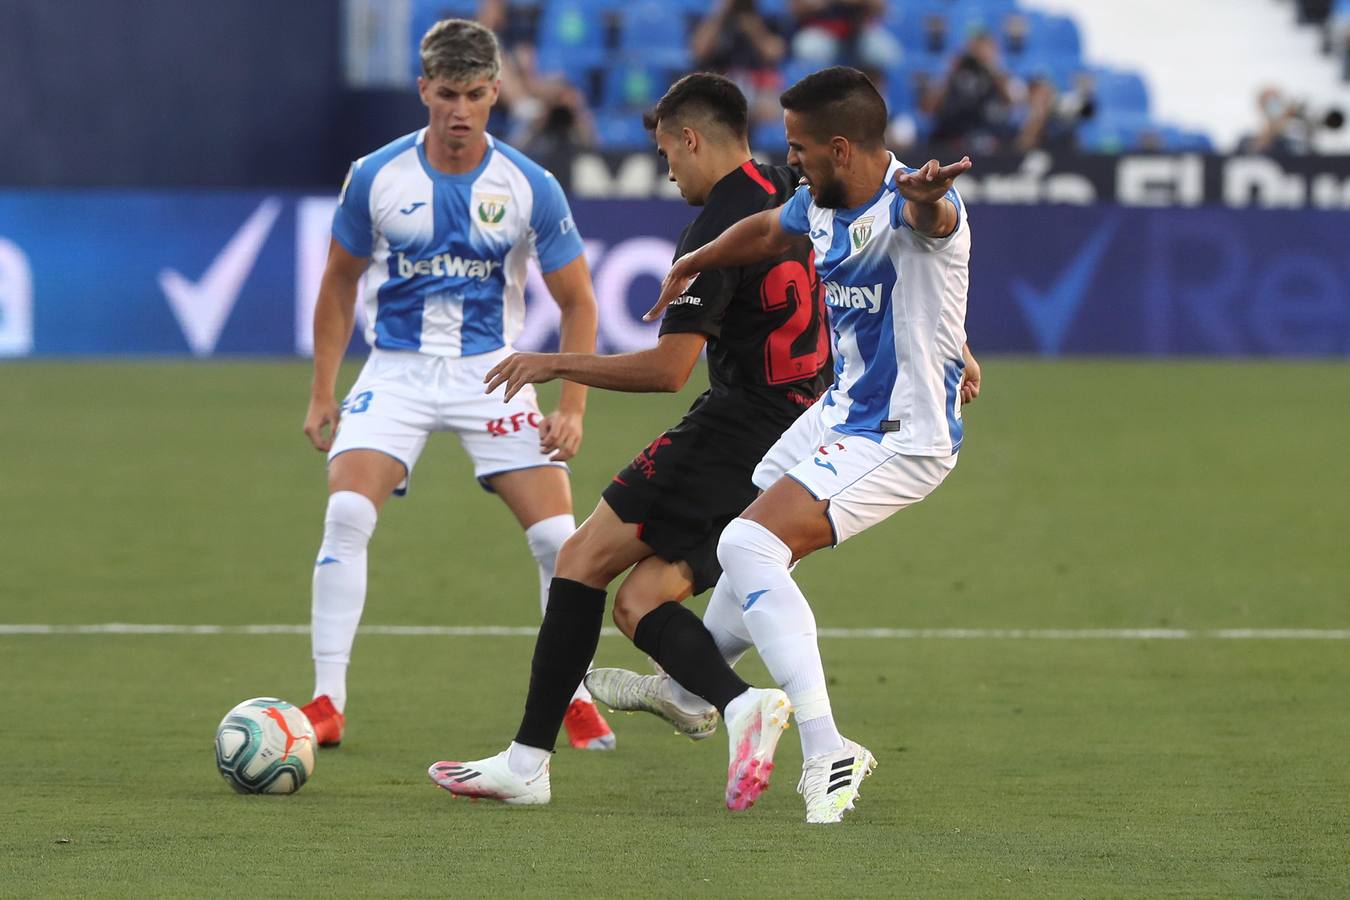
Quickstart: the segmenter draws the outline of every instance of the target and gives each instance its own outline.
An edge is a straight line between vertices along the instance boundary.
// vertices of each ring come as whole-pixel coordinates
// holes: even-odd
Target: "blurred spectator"
[[[996,152],[1010,137],[1012,112],[1017,86],[1001,64],[996,43],[988,31],[977,31],[953,62],[939,93],[931,100],[934,122],[930,139],[932,144],[954,154]]]
[[[1083,74],[1078,79],[1073,90],[1061,95],[1048,78],[1041,75],[1033,77],[1027,85],[1025,106],[1022,111],[1022,121],[1014,142],[1015,149],[1023,153],[1036,149],[1043,149],[1053,153],[1073,151],[1076,147],[1076,131],[1079,124],[1093,116],[1095,109],[1090,76]]]
[[[1340,59],[1342,80],[1350,81],[1350,3],[1340,2],[1331,10],[1324,29],[1326,48]]]
[[[1282,155],[1301,155],[1310,152],[1311,125],[1303,113],[1302,105],[1285,96],[1277,87],[1265,87],[1258,95],[1257,102],[1261,123],[1257,131],[1243,139],[1239,145],[1239,152]]]
[[[505,119],[501,127],[508,141],[529,155],[547,158],[550,153],[593,148],[597,143],[593,120],[584,93],[560,75],[542,75],[538,70],[532,28],[522,27],[523,20],[514,9],[509,17],[506,0],[481,0],[477,20],[497,33],[502,49],[501,91],[498,104]]]
[[[886,146],[898,155],[902,155],[915,145],[919,131],[919,123],[916,113],[912,84],[896,83],[894,79],[905,79],[907,74],[896,70],[890,76],[883,70],[865,67],[863,71],[887,103],[888,120],[885,135]]]
[[[738,84],[747,97],[752,131],[756,124],[780,120],[782,113],[777,101],[782,84],[779,66],[786,56],[787,44],[775,23],[760,13],[754,0],[719,0],[714,10],[697,25],[689,42],[695,69],[723,74]]]
[[[878,21],[885,8],[885,0],[790,0],[789,8],[797,29],[792,42],[792,54],[796,59],[822,66],[841,64],[863,65],[882,70],[896,65],[902,57],[902,49],[897,39]]]
[[[755,0],[720,0],[712,12],[699,23],[691,37],[690,48],[697,68],[722,74],[740,70],[756,72],[777,68],[786,55],[786,43],[773,24],[758,11]]]
[[[580,149],[593,149],[598,144],[594,122],[584,96],[579,90],[562,82],[539,99],[539,108],[533,120],[525,124],[514,137],[514,141],[527,156],[540,159],[554,159]]]

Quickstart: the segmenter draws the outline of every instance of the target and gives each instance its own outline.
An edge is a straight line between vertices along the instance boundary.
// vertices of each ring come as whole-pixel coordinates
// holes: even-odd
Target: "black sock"
[[[650,656],[685,689],[704,698],[722,712],[730,701],[750,688],[724,660],[711,634],[695,614],[677,601],[668,601],[650,612],[639,621],[634,634],[634,644]]]
[[[586,673],[597,649],[606,602],[606,592],[568,579],[554,577],[550,585],[547,606],[534,650],[529,688],[523,718],[515,739],[520,744],[552,751],[574,692]]]

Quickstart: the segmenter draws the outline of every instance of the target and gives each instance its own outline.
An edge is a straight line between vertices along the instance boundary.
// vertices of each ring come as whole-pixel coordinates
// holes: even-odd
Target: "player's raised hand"
[[[490,370],[484,378],[485,393],[490,394],[505,383],[506,389],[503,401],[510,401],[524,385],[551,381],[558,377],[555,362],[556,354],[542,353],[516,352],[505,358]]]
[[[660,294],[654,306],[642,317],[646,323],[658,319],[671,301],[682,295],[700,272],[691,261],[692,252],[682,256],[676,261],[663,280]]]
[[[582,418],[580,414],[557,410],[543,418],[539,428],[541,450],[548,454],[551,461],[565,461],[574,457],[579,449],[582,438]]]
[[[335,400],[330,398],[311,398],[302,429],[316,450],[326,452],[330,450],[339,420],[339,407]]]
[[[967,155],[959,161],[946,166],[941,166],[936,159],[931,159],[913,172],[897,172],[895,180],[897,191],[907,200],[919,203],[934,203],[941,199],[952,186],[958,176],[969,170],[973,164]]]

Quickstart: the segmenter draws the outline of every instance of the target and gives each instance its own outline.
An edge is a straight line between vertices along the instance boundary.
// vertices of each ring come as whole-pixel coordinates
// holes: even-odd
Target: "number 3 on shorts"
[[[341,410],[343,414],[356,414],[364,412],[368,409],[373,396],[373,391],[363,391],[343,402]]]

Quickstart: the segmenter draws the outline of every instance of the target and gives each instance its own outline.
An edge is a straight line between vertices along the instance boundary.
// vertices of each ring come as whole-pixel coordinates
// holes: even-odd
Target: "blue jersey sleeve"
[[[534,202],[530,223],[535,235],[535,245],[541,271],[546,274],[555,271],[571,262],[583,253],[584,247],[562,188],[554,177],[548,175],[541,180],[532,184],[535,190]]]
[[[794,234],[809,234],[811,230],[807,213],[812,201],[808,187],[804,185],[797,188],[791,199],[782,208],[780,214],[780,224],[786,232]]]
[[[373,230],[370,212],[370,193],[372,177],[367,170],[372,167],[362,167],[362,159],[352,164],[340,194],[332,225],[332,235],[348,252],[358,257],[369,257],[373,249]]]

